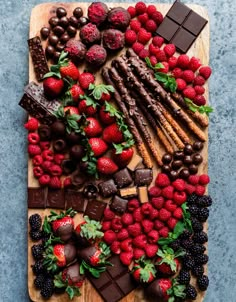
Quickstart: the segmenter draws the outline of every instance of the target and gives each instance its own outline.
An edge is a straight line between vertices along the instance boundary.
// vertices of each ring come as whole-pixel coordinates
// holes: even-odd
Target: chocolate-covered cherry
[[[171,172],[170,170],[169,177],[172,181],[176,180],[179,176],[179,172],[178,171],[172,170]]]
[[[53,57],[54,62],[58,62],[59,58],[61,54],[61,52],[59,51],[55,51]]]
[[[162,166],[162,172],[166,173],[167,175],[171,170],[171,169],[170,165],[166,165],[168,164]]]
[[[67,43],[65,42],[69,41],[70,37],[66,31],[60,38],[60,41],[63,43]]]
[[[68,18],[66,16],[62,17],[59,21],[59,25],[65,29],[66,29],[69,24],[69,18]]]
[[[76,7],[73,12],[74,17],[76,17],[78,19],[83,16],[83,11],[81,7]]]
[[[77,20],[79,21],[79,25],[82,27],[88,23],[90,21],[85,17],[81,17]]]
[[[78,20],[75,16],[71,16],[69,19],[69,24],[74,27],[77,28],[78,28],[79,21]]]
[[[83,191],[83,195],[84,193],[85,197],[90,198],[96,198],[98,193],[98,188],[95,184],[91,183],[90,183],[86,185],[85,184]]]
[[[167,153],[163,155],[162,160],[163,164],[169,164],[172,160],[172,155],[168,153]]]
[[[189,155],[191,155],[193,152],[193,148],[191,144],[186,144],[184,148],[184,154]]]
[[[62,27],[58,25],[54,27],[53,30],[54,34],[58,36],[59,38],[65,31],[66,30]]]
[[[51,128],[51,130],[53,137],[58,138],[58,137],[62,137],[64,136],[66,132],[66,128],[64,123],[61,121],[56,121],[50,126]]]
[[[65,45],[60,42],[58,42],[56,46],[56,50],[60,52],[62,52],[64,50],[65,46]]]
[[[81,138],[80,134],[73,132],[75,131],[70,131],[72,132],[66,134],[66,139],[68,143],[72,145],[77,144],[80,142]]]
[[[52,34],[50,34],[48,40],[50,44],[50,45],[54,46],[58,43],[59,39],[56,35]]]
[[[43,39],[47,39],[50,33],[50,29],[47,27],[42,27],[40,31],[41,36]]]
[[[53,28],[58,25],[59,21],[59,18],[55,17],[51,17],[49,20],[49,23],[51,26]]]
[[[60,139],[57,140],[53,142],[53,147],[54,151],[60,153],[64,153],[66,151],[67,145],[65,141],[66,140]]]
[[[176,160],[183,160],[184,156],[184,155],[183,151],[175,151],[173,155],[175,161]]]
[[[203,149],[203,145],[204,146],[202,142],[198,141],[197,141],[193,143],[193,148],[195,151],[199,151]]]
[[[192,158],[193,164],[199,165],[201,162],[202,164],[203,158],[199,153],[197,153],[193,155]]]
[[[58,7],[56,10],[56,14],[58,18],[61,18],[67,15],[67,10],[66,12],[65,8],[61,7]]]
[[[177,170],[182,167],[183,163],[182,160],[174,160],[171,165],[171,166],[173,170]]]
[[[179,173],[179,177],[185,179],[187,179],[190,175],[189,170],[187,168],[183,168]]]
[[[67,32],[69,36],[74,37],[76,35],[77,31],[78,30],[74,27],[70,25],[67,27]]]

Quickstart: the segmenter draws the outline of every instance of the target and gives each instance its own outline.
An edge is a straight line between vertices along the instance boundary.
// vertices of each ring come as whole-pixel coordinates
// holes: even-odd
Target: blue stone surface
[[[27,41],[31,9],[36,5],[45,1],[38,0],[0,0],[0,14],[1,18],[0,35],[1,39],[0,48],[0,101],[1,105],[0,114],[0,188],[1,192],[0,197],[1,202],[0,221],[1,246],[0,251],[0,302],[24,302],[29,301],[27,287],[27,211],[26,200],[27,178],[27,148],[26,133],[22,126],[26,119],[26,114],[18,105],[24,87],[28,81],[28,56]],[[212,180],[208,190],[214,200],[209,220],[209,271],[210,285],[204,302],[231,302],[236,301],[236,260],[235,256],[236,244],[236,155],[235,135],[236,123],[235,89],[236,83],[236,39],[235,32],[236,26],[235,9],[235,1],[225,0],[199,0],[195,3],[206,7],[210,17],[211,44],[210,53],[210,64],[213,68],[213,74],[210,80],[210,104],[216,109],[212,116],[209,131],[209,174]],[[164,3],[172,3],[172,1],[160,1]]]

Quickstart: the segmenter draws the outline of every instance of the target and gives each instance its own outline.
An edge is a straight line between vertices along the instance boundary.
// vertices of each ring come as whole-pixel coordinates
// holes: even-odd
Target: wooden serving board
[[[40,37],[40,29],[44,26],[48,26],[48,21],[51,16],[55,15],[56,8],[60,6],[64,7],[67,11],[69,16],[71,16],[74,9],[79,6],[82,8],[85,16],[87,15],[87,9],[90,3],[59,3],[46,3],[40,4],[34,7],[31,14],[29,32],[29,38],[39,35]],[[209,22],[208,23],[195,42],[187,53],[190,57],[193,56],[199,57],[203,65],[207,65],[209,61]],[[40,291],[35,289],[33,284],[34,276],[32,272],[31,266],[34,262],[31,253],[31,248],[34,243],[28,237],[28,285],[29,295],[32,301],[37,302],[44,301],[40,295]],[[103,301],[100,296],[87,279],[81,289],[81,296],[73,299],[76,302],[99,302]],[[122,302],[146,302],[142,289],[136,289],[124,298],[123,297]],[[199,173],[207,173],[208,159],[208,141],[206,141],[202,150],[203,162],[199,168]],[[28,187],[38,187],[38,182],[33,176],[33,172],[31,160],[28,160]],[[206,9],[200,6],[192,4],[188,6],[209,21],[208,15]],[[65,302],[70,301],[67,294],[61,295],[54,295],[48,300],[54,302]],[[50,214],[50,209],[28,209],[28,216],[29,216],[37,212],[43,216]],[[35,75],[31,58],[29,54],[29,81],[33,81],[37,82]],[[166,4],[155,4],[157,8],[164,16],[172,5]],[[130,3],[108,3],[107,5],[111,8],[121,6],[125,8],[134,4]],[[202,302],[204,298],[204,292],[199,292],[196,302]],[[77,214],[75,218],[75,223],[77,224],[83,220],[82,214]],[[99,71],[95,74],[97,83],[103,82]],[[155,180],[155,175],[161,171],[154,165],[153,171]],[[162,154],[165,153],[157,141],[156,143]],[[205,94],[208,99],[208,87],[206,84],[205,88],[206,90]],[[107,61],[106,65],[110,66],[111,59]],[[205,133],[208,138],[208,132],[206,128]],[[83,66],[78,68],[83,72]],[[207,223],[204,228],[207,232]],[[120,53],[125,52],[124,48]],[[43,42],[44,47],[47,42]],[[78,30],[77,37],[78,37],[79,32]]]

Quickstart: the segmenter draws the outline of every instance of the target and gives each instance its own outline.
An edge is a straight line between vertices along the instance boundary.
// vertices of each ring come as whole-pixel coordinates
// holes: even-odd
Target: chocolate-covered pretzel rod
[[[131,97],[129,92],[127,88],[126,89],[125,84],[121,76],[119,75],[117,70],[114,67],[109,70],[109,73],[119,92],[122,98],[127,105],[130,118],[133,118],[134,121],[141,134],[144,138],[153,155],[159,166],[163,165],[162,164],[161,158],[158,152],[148,131],[146,123],[142,114],[138,109],[136,103],[135,99]]]
[[[144,165],[148,168],[152,168],[153,164],[152,165],[152,160],[147,150],[145,145],[142,140],[142,138],[137,130],[133,121],[129,116],[128,110],[127,109],[121,98],[120,94],[118,93],[116,89],[114,90],[113,96],[125,118],[128,125],[136,143],[137,149],[141,156],[142,156]],[[114,83],[113,82],[110,77],[107,66],[106,68],[105,66],[102,71],[102,75],[106,83],[115,87]]]
[[[142,97],[146,104],[150,107],[153,112],[153,113],[163,126],[168,134],[172,139],[176,145],[179,149],[183,149],[184,148],[184,144],[183,143],[175,132],[172,127],[161,112],[160,111],[157,105],[155,100],[152,99],[139,80],[134,74],[128,65],[122,57],[119,58],[113,61],[113,65],[120,69],[123,75],[126,79],[126,84],[132,91],[132,89],[136,89],[137,93]]]
[[[167,106],[168,106],[175,116],[179,118],[201,141],[206,141],[206,137],[204,133],[194,122],[174,101],[170,95],[170,94],[165,91],[165,90],[155,79],[152,71],[148,69],[145,63],[141,61],[138,57],[133,55],[133,51],[128,49],[127,54],[130,58],[129,58],[128,62],[143,81],[152,89],[152,93],[156,93],[159,97],[160,96]]]

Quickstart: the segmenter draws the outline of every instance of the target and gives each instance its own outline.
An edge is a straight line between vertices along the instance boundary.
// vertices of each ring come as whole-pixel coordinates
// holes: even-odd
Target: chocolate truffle
[[[111,9],[108,14],[108,22],[109,22],[111,27],[116,29],[125,30],[128,26],[130,22],[131,17],[127,10],[121,7],[117,7],[112,9]]]
[[[59,21],[59,18],[55,17],[51,17],[49,20],[49,23],[51,26],[53,28],[58,25]]]
[[[107,53],[105,49],[100,45],[96,45],[91,46],[87,52],[85,56],[85,59],[87,63],[94,67],[98,67],[105,63],[107,57]]]
[[[93,2],[88,8],[88,17],[90,21],[98,26],[106,20],[107,16],[109,10],[106,4],[101,2]]]
[[[122,188],[127,186],[131,184],[132,182],[133,181],[131,176],[127,168],[125,168],[115,173],[113,177],[114,177],[115,182],[118,188]]]
[[[152,169],[136,169],[134,173],[134,181],[137,186],[149,186],[151,184],[153,177]]]
[[[76,7],[73,12],[73,16],[74,16],[78,19],[83,16],[83,11],[81,7]]]
[[[106,49],[113,50],[117,50],[123,48],[125,43],[124,33],[123,33],[119,30],[113,29],[103,30],[102,42],[103,40],[103,45]]]
[[[81,145],[79,145],[75,144],[77,145],[72,146],[70,150],[70,154],[71,158],[72,158],[76,160],[80,160],[84,155],[85,151],[84,152],[84,147]]]
[[[58,7],[56,10],[56,14],[58,18],[61,18],[67,15],[67,11],[62,7]]]
[[[51,130],[49,126],[47,125],[40,125],[38,129],[38,133],[40,137],[41,141],[49,141],[51,138]]]
[[[97,197],[98,193],[98,188],[95,184],[91,183],[89,183],[85,185],[83,191],[84,196],[90,199],[91,198],[95,199]]]
[[[86,46],[80,41],[76,39],[70,39],[66,44],[65,51],[68,52],[69,56],[73,62],[74,63],[77,65],[83,61],[85,57],[86,51]]]
[[[106,198],[107,197],[109,197],[113,195],[117,192],[117,188],[115,183],[113,179],[109,179],[109,180],[99,183],[99,185],[98,185],[101,195]]]
[[[50,29],[47,27],[42,27],[40,31],[41,36],[43,39],[47,39],[50,33]]]
[[[101,39],[101,34],[96,25],[92,24],[93,23],[89,23],[87,24],[81,28],[80,32],[80,36],[81,40],[84,44],[93,44],[91,43],[99,42]]]
[[[172,160],[172,155],[168,153],[167,153],[163,155],[162,160],[163,164],[169,164]]]

